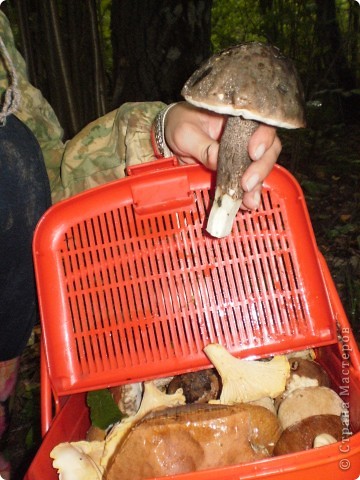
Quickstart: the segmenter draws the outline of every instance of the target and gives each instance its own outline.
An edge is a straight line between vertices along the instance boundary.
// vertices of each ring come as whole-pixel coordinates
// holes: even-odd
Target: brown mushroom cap
[[[312,380],[315,382],[315,386],[325,386],[330,387],[330,380],[328,375],[324,368],[317,362],[312,360],[302,358],[292,357],[289,358],[290,368],[290,377],[287,382],[287,387],[292,390],[296,388],[297,385],[301,386],[302,379],[306,383],[306,379]]]
[[[305,126],[304,109],[304,96],[302,86],[292,62],[282,54],[276,47],[255,42],[250,42],[229,48],[211,57],[200,66],[192,75],[185,84],[182,90],[182,95],[188,102],[200,107],[224,114],[236,116],[285,128],[297,128]]]
[[[287,381],[285,391],[276,399],[275,403],[276,409],[284,399],[293,391],[299,388],[314,386],[323,386],[330,387],[330,379],[324,368],[317,362],[306,358],[294,357],[289,357],[290,369],[290,375]]]
[[[181,387],[187,403],[206,403],[219,397],[221,389],[221,378],[215,369],[207,369],[194,372],[191,372],[176,376],[172,379],[167,388],[167,394],[173,394]]]
[[[102,441],[105,439],[106,435],[106,430],[104,430],[100,428],[93,425],[91,425],[88,430],[86,434],[86,440],[90,442],[93,441]]]
[[[129,480],[159,477],[258,460],[272,455],[274,447],[280,436],[281,430],[277,417],[263,407],[245,404],[230,405],[191,404],[170,409],[153,411],[142,419],[131,429],[118,446],[107,467],[105,475],[106,480]]]
[[[283,431],[274,449],[274,455],[279,455],[292,453],[304,450],[313,449],[315,438],[323,434],[327,434],[334,438],[336,441],[340,441],[342,437],[342,422],[339,416],[335,415],[316,415],[302,420],[289,427]]]

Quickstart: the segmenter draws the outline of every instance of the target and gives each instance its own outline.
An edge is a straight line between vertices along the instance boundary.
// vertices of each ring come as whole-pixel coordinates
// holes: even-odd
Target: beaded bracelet
[[[174,155],[166,143],[165,138],[165,120],[166,116],[172,107],[176,105],[175,103],[169,105],[162,110],[156,115],[151,131],[151,140],[155,155],[158,158],[168,158]]]

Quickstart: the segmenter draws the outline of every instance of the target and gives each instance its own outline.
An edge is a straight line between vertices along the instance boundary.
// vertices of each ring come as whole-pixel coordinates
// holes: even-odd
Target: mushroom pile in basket
[[[331,387],[327,373],[314,358],[314,352],[310,350],[258,360],[239,359],[233,356],[221,345],[211,344],[203,349],[215,368],[147,382],[126,385],[110,389],[125,417],[106,431],[90,428],[87,441],[61,443],[52,450],[53,465],[63,480],[72,478],[92,480],[106,479],[139,480],[232,465],[323,446],[341,440],[343,431],[342,414],[346,414],[342,400]]]

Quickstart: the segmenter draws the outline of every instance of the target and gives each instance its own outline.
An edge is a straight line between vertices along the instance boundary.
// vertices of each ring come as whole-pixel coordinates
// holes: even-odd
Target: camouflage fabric
[[[160,102],[152,102],[150,103],[127,103],[88,125],[70,141],[66,145],[62,159],[61,172],[63,187],[63,195],[66,197],[103,183],[123,177],[127,166],[147,162],[155,159],[150,139],[150,130],[152,122],[158,111],[165,106]]]
[[[21,95],[21,103],[16,115],[21,120],[30,128],[38,140],[44,156],[54,203],[84,190],[124,176],[128,165],[147,162],[155,159],[150,141],[150,130],[153,120],[160,109],[164,108],[164,104],[160,102],[138,103],[128,103],[91,123],[65,144],[62,140],[63,131],[53,110],[40,91],[29,82],[24,59],[16,49],[11,29],[8,20],[2,11],[0,11],[0,35],[10,55],[18,76],[18,85]],[[8,73],[5,65],[0,56],[0,96],[4,93],[8,85]]]
[[[59,187],[60,183],[59,167],[64,146],[61,140],[63,133],[62,129],[52,109],[48,103],[43,97],[40,91],[31,85],[28,80],[25,62],[15,47],[13,36],[9,23],[5,15],[0,10],[0,35],[7,49],[16,70],[18,78],[18,87],[22,95],[20,106],[17,113],[18,118],[24,122],[34,133],[41,147],[45,160],[52,190]],[[2,95],[8,85],[8,73],[2,58],[0,56],[0,94]]]

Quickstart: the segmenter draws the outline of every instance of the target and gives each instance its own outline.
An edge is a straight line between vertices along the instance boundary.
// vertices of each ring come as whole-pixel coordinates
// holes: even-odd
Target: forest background
[[[10,20],[18,48],[26,60],[30,81],[41,90],[54,109],[64,129],[64,139],[70,138],[89,122],[127,101],[144,101],[161,100],[167,103],[181,100],[180,91],[186,80],[202,61],[214,52],[241,42],[257,40],[274,44],[294,61],[304,86],[306,101],[307,129],[292,131],[278,130],[284,148],[278,161],[293,173],[303,188],[320,251],[324,254],[356,336],[360,338],[360,193],[359,182],[360,158],[360,2],[353,0],[55,0],[6,0],[1,7]],[[18,415],[14,417],[13,429],[9,439],[9,448],[19,467],[19,479],[38,444],[38,363],[38,342],[36,331],[27,349],[17,400]]]
[[[11,22],[18,47],[25,58],[31,82],[42,91],[54,109],[64,129],[64,139],[70,138],[89,122],[126,102],[161,100],[167,103],[179,100],[182,86],[199,64],[211,54],[236,43],[256,40],[274,44],[295,62],[305,90],[307,112],[307,129],[291,132],[278,130],[284,146],[280,161],[294,173],[304,189],[320,247],[329,262],[351,322],[357,333],[360,325],[359,236],[360,99],[360,2],[355,0],[77,0],[7,0],[1,5]]]

